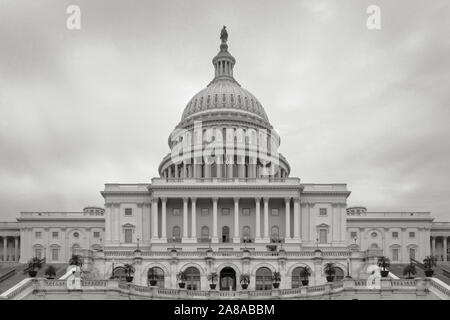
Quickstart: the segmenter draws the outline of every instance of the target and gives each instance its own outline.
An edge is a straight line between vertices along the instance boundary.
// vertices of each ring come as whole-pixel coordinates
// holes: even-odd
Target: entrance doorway
[[[229,238],[230,231],[228,226],[224,226],[222,229],[222,242],[224,243],[228,243],[230,240],[230,236]]]
[[[236,273],[233,268],[229,267],[226,267],[221,270],[220,275],[220,290],[230,290],[236,290]]]

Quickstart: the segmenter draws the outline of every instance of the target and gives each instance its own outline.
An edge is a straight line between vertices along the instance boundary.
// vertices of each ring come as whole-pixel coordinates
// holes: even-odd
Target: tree
[[[324,272],[327,276],[326,278],[328,282],[332,282],[336,273],[336,266],[334,263],[328,262],[330,263],[326,263],[324,267]]]
[[[46,268],[45,272],[45,276],[49,279],[54,279],[56,276],[56,270],[54,266],[50,265]]]
[[[217,281],[218,277],[218,276],[217,272],[211,272],[208,276],[208,280],[211,281],[212,285],[213,284]]]
[[[403,274],[404,276],[408,275],[407,279],[411,279],[414,278],[410,275],[415,275],[416,273],[416,268],[414,264],[413,263],[409,263],[411,264],[406,265],[404,269],[403,270]]]
[[[73,254],[72,255],[69,261],[69,265],[73,265],[81,267],[83,264],[83,262],[81,256]]]

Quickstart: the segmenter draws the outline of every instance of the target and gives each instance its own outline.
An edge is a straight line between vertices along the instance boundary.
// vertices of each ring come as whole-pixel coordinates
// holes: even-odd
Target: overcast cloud
[[[352,193],[348,200],[348,205],[366,205],[370,211],[431,211],[437,220],[449,220],[450,196],[450,110],[450,1],[362,1],[263,1],[259,0],[233,1],[98,1],[38,1],[0,1],[0,220],[14,220],[21,211],[77,211],[88,205],[104,205],[100,193],[105,183],[144,183],[156,176],[159,162],[169,151],[167,138],[180,119],[185,105],[194,94],[206,86],[213,76],[212,57],[218,52],[220,28],[226,24],[229,35],[229,50],[236,57],[235,78],[259,99],[282,139],[281,150],[291,164],[291,176],[297,176],[307,183],[347,183]],[[66,8],[70,3],[81,6],[82,28],[78,32],[66,29]],[[381,7],[382,30],[372,32],[366,28],[367,8],[371,3]]]

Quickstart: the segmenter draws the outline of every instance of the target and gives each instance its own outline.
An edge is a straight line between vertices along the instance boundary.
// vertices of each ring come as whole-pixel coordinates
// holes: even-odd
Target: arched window
[[[223,226],[222,229],[222,242],[226,243],[229,242],[229,227],[227,226]]]
[[[266,267],[260,267],[256,272],[256,280],[255,282],[256,286],[256,290],[271,290],[272,286],[272,273],[270,269]]]
[[[251,242],[250,233],[250,227],[248,226],[244,226],[242,230],[242,235],[244,243],[245,242]]]
[[[147,275],[149,286],[151,281],[156,281],[155,285],[160,288],[164,288],[164,272],[161,268],[157,267],[153,267],[149,269]]]
[[[301,281],[303,280],[307,280],[303,277],[302,276],[303,271],[305,268],[303,267],[296,267],[292,272],[291,281],[292,279],[292,285],[291,283],[292,288],[299,288],[301,285]]]
[[[175,241],[179,241],[181,237],[181,230],[179,226],[174,226],[172,230],[172,236],[174,240]]]
[[[127,275],[124,267],[122,266],[118,266],[114,268],[112,277],[111,278],[115,279],[119,279],[121,281],[125,281]]]
[[[277,226],[272,226],[271,231],[271,239],[274,240],[278,240],[279,238],[279,227]]]
[[[185,270],[186,280],[186,288],[189,290],[198,290],[201,288],[200,285],[200,273],[198,269],[194,267],[189,267]]]
[[[344,272],[340,267],[336,267],[335,271],[334,280],[335,281],[339,281],[343,280],[344,276]]]
[[[80,249],[81,248],[79,244],[73,244],[72,249],[72,254],[77,254],[77,249]]]
[[[201,240],[204,241],[208,241],[209,239],[209,228],[207,226],[203,226],[201,229]]]

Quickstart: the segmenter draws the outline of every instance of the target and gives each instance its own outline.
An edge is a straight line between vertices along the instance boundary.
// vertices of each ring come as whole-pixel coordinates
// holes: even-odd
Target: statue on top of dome
[[[221,31],[220,38],[222,42],[222,43],[226,43],[228,39],[228,34],[226,29],[226,25],[225,27],[224,25]]]

